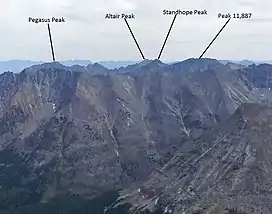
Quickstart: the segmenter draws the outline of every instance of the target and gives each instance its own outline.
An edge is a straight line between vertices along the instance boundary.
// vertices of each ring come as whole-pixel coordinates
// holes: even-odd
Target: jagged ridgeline
[[[271,213],[271,140],[272,66],[267,64],[245,66],[233,63],[223,64],[213,59],[189,59],[182,62],[171,64],[165,64],[158,60],[145,60],[139,63],[116,69],[108,69],[98,63],[86,66],[65,66],[56,62],[33,66],[24,70],[20,73],[4,72],[0,76],[0,213],[134,213]]]

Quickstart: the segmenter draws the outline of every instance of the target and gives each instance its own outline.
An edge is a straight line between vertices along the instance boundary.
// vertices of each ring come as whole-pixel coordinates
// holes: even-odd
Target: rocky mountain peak
[[[95,64],[90,64],[86,67],[88,71],[94,74],[104,74],[110,71],[105,67],[98,63],[93,63]]]
[[[200,59],[191,58],[184,61],[176,63],[171,65],[171,69],[174,71],[181,71],[192,72],[196,72],[194,71],[200,72],[208,70],[220,70],[224,69],[224,65],[217,60],[215,59],[204,58]]]
[[[47,70],[62,69],[67,69],[65,70],[69,69],[69,67],[62,64],[56,61],[54,62],[43,63],[38,65],[34,65],[28,68],[24,69],[24,71],[28,71],[28,72],[32,71]]]

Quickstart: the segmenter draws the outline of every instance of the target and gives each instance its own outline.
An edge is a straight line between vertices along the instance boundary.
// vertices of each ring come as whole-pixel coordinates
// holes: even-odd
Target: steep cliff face
[[[237,153],[246,151],[248,143],[240,133],[240,126],[233,122],[232,129],[217,131],[219,124],[224,124],[242,103],[270,104],[272,99],[268,83],[272,70],[272,66],[262,65],[254,67],[259,73],[253,76],[251,67],[232,70],[216,61],[207,59],[199,60],[190,60],[169,66],[157,61],[146,61],[136,65],[110,71],[98,65],[83,67],[77,66],[67,67],[57,63],[50,63],[25,69],[20,74],[6,73],[0,75],[0,157],[9,157],[1,159],[1,172],[8,171],[0,179],[4,188],[1,189],[4,200],[11,200],[7,205],[1,205],[0,209],[23,206],[31,203],[46,202],[55,197],[65,195],[78,195],[86,198],[93,197],[110,190],[129,189],[133,185],[139,185],[157,193],[165,188],[176,189],[192,186],[200,188],[203,196],[212,198],[207,192],[207,188],[216,180],[221,184],[220,189],[230,189],[222,180],[229,179],[224,171],[232,165],[220,162],[219,156],[237,148]],[[197,161],[197,157],[212,146],[221,145],[221,140],[226,143],[206,161]],[[10,179],[14,170],[19,172],[16,178],[16,192],[12,193],[14,188]],[[176,197],[176,192],[164,191],[166,200]],[[192,207],[190,203],[201,203],[195,198],[188,198],[188,209]],[[227,139],[215,140],[224,134]],[[238,155],[234,162],[243,158]],[[211,179],[204,183],[203,177]],[[217,179],[209,175],[217,174]],[[229,121],[224,127],[231,126]],[[238,187],[232,187],[238,192]],[[131,198],[138,198],[132,194]],[[174,180],[180,177],[181,181]],[[229,143],[232,138],[236,140]],[[181,178],[186,171],[186,176]],[[30,185],[32,189],[26,189]]]

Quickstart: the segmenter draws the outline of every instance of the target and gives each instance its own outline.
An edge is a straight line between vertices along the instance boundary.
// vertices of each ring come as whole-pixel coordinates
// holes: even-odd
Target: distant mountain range
[[[267,61],[263,61],[247,60],[238,61],[234,60],[219,60],[221,63],[226,64],[230,62],[235,63],[242,65],[247,66],[254,64],[258,65],[261,64],[272,64],[272,60]]]
[[[141,62],[139,61],[101,61],[95,62],[88,60],[68,60],[64,61],[58,61],[62,64],[68,66],[78,65],[82,66],[86,66],[90,64],[94,64],[97,63],[109,69],[115,69],[128,66],[128,65],[132,65]],[[17,73],[21,72],[24,68],[39,64],[41,64],[45,63],[45,61],[41,61],[21,60],[10,60],[8,61],[0,61],[0,73],[2,73],[8,71],[12,72]],[[240,64],[241,65],[246,66],[254,64],[258,65],[259,64],[267,63],[268,64],[272,64],[272,60],[270,61],[255,61],[245,60],[241,61],[229,60],[219,60],[221,63],[226,64],[231,62],[232,63]],[[166,64],[172,64],[177,63],[177,61],[167,61]]]

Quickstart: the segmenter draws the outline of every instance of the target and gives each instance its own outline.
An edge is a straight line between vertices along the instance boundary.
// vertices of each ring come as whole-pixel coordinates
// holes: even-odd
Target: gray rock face
[[[155,201],[159,202],[178,213],[184,210],[202,209],[211,213],[216,209],[223,209],[228,200],[234,205],[244,203],[245,207],[258,196],[258,206],[266,211],[270,208],[261,205],[270,187],[269,154],[269,127],[270,109],[261,105],[269,106],[272,100],[272,94],[270,90],[271,65],[263,65],[232,69],[215,60],[205,59],[200,60],[190,59],[177,64],[166,65],[157,60],[153,61],[145,61],[136,65],[110,71],[96,64],[86,67],[75,66],[67,67],[58,63],[44,64],[26,69],[19,74],[7,73],[0,75],[0,151],[11,151],[19,155],[31,172],[19,179],[23,183],[42,176],[42,186],[38,201],[47,201],[56,196],[64,194],[77,194],[86,197],[91,197],[112,189],[124,189],[129,196],[125,199],[133,204],[135,209],[146,209],[145,205],[152,207]],[[243,103],[255,103],[246,105]]]
[[[258,104],[244,104],[225,122],[205,133],[202,138],[196,141],[188,141],[159,172],[153,173],[148,181],[144,182],[135,193],[127,195],[126,200],[138,205],[134,209],[138,210],[145,209],[153,210],[159,206],[173,213],[225,213],[226,209],[237,208],[248,213],[271,213],[271,196],[272,181],[271,176],[272,170],[270,153],[272,148],[271,145],[272,112],[270,107],[262,106]]]

